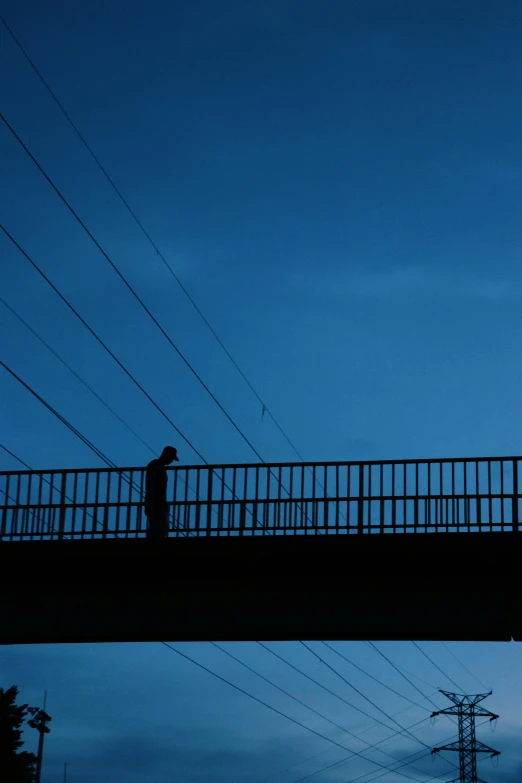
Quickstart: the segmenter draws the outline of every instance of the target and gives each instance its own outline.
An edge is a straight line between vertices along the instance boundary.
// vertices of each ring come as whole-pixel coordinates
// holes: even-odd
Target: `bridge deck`
[[[157,640],[368,639],[522,640],[521,586],[522,538],[520,531],[519,457],[394,462],[182,467],[170,470],[169,487],[172,528],[169,540],[144,540],[143,469],[0,473],[0,643]]]

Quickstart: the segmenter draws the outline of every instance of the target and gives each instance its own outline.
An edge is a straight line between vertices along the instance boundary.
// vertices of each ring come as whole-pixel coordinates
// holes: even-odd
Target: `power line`
[[[425,753],[418,755],[423,751],[417,751],[400,759],[396,760],[399,766],[391,768],[379,774],[375,775],[374,771],[365,773],[347,782],[348,783],[353,783],[372,774],[374,776],[369,779],[373,780],[391,772],[392,773],[404,767],[412,766],[412,762],[407,760],[417,756],[417,758],[413,759],[415,763],[425,758],[429,757],[432,753]],[[342,760],[337,764],[326,767],[308,775],[291,782],[293,783],[299,783],[336,766],[338,768],[345,765],[351,758],[351,757],[345,760]],[[429,781],[438,779],[447,773],[445,772],[433,778],[429,778],[428,781],[424,781],[424,783],[429,783]]]
[[[292,781],[292,783],[301,783],[302,781],[310,779],[321,773],[338,768],[345,765],[350,761],[355,758],[354,754],[351,755],[338,760],[328,765],[297,779],[296,781]],[[395,734],[380,741],[371,747],[377,748],[380,745],[387,745],[396,740],[396,736],[400,733],[396,732]],[[410,728],[414,727],[430,719],[426,718],[410,726]],[[272,775],[255,783],[265,783],[263,782],[276,775]],[[391,756],[395,762],[402,761],[402,759],[398,760]],[[411,755],[418,755],[419,751]],[[288,769],[290,769],[299,765],[294,765]],[[413,765],[409,765],[418,772]]]
[[[252,443],[219,401],[191,364],[158,321],[136,291],[99,243],[71,205],[40,164],[1,112],[0,118],[11,133],[21,146],[68,209],[96,246],[130,292],[141,306],[175,351],[232,425],[262,463],[266,462]]]
[[[0,365],[28,391],[37,399],[70,430],[90,449],[106,464],[110,467],[116,468],[116,465],[109,459],[85,436],[77,429],[26,382],[18,375],[4,362],[0,358]]]
[[[104,407],[124,425],[146,448],[154,454],[155,452],[153,448],[110,406],[105,401],[53,348],[3,299],[0,295],[0,302],[40,341],[70,372],[78,380],[101,402]]]
[[[209,464],[196,448],[174,423],[170,418],[143,387],[103,341],[99,336],[88,324],[68,300],[51,281],[31,257],[26,252],[8,231],[4,226],[0,224],[0,228],[4,233],[31,264],[36,271],[38,272],[96,340],[154,406],[158,411],[205,464]]]
[[[409,732],[397,721],[387,713],[355,686],[351,683],[332,666],[318,655],[314,650],[301,640],[300,643],[311,653],[318,658],[319,661],[325,665],[345,683],[382,714],[400,728],[402,733],[406,733],[417,742],[428,748],[428,746],[419,739]]]
[[[388,773],[384,772],[379,774],[369,773],[364,774],[345,783],[353,783],[367,777],[373,774],[366,783],[370,783]],[[442,773],[439,775],[428,779],[423,783],[431,783],[431,781],[437,780],[449,773]],[[421,755],[416,761],[420,761],[422,759],[432,755],[432,752]],[[418,755],[418,752],[402,758],[402,762],[414,755]],[[449,742],[454,739],[455,734],[450,737],[443,741],[445,742]],[[302,783],[299,781],[294,781],[291,783]],[[407,766],[410,764],[407,763],[400,766]],[[454,783],[454,781],[450,781],[447,783]],[[485,721],[478,726],[482,726]],[[396,770],[390,770],[393,772]],[[401,768],[399,767],[395,769]]]
[[[373,642],[369,641],[367,643],[385,660],[387,661],[392,668],[416,690],[422,696],[430,702],[433,706],[437,707],[437,705],[429,698],[425,696],[415,683],[412,682],[395,663],[378,648],[376,646]]]
[[[117,469],[116,464],[111,460],[52,406],[27,383],[19,376],[5,363],[0,358],[0,364],[8,372],[28,391],[37,399],[71,431],[106,464],[112,468]],[[133,481],[128,479],[124,476],[124,481],[131,487],[141,493],[141,488]],[[0,444],[2,448],[30,470],[33,470],[29,466],[17,457],[7,448]],[[94,519],[93,513],[87,512],[90,517]],[[45,483],[50,484],[49,480],[44,478]],[[53,526],[47,523],[49,527],[54,530]],[[67,500],[72,499],[66,495]],[[38,520],[41,521],[40,517],[36,516]]]
[[[29,470],[32,470],[32,468],[8,448],[0,442],[0,448],[1,448],[12,457]]]
[[[0,20],[56,104],[115,192],[123,204],[168,270],[227,356],[262,406],[263,411],[267,413],[300,460],[304,462],[304,459],[276,419],[253,385],[230,353],[188,291],[172,268],[151,237],[98,158],[65,109],[47,82],[4,18],[0,14]]]
[[[423,656],[427,658],[427,659],[438,671],[442,673],[444,677],[450,681],[459,691],[462,691],[461,687],[438,666],[433,660],[415,641],[411,640],[411,642]]]
[[[4,445],[5,444],[0,443],[0,448],[1,448],[15,459],[21,464],[29,470],[32,470],[31,466],[30,466],[13,452]],[[54,532],[57,532],[53,525],[49,522],[47,522],[43,519],[33,510],[33,517],[36,517],[37,521],[45,525]],[[8,494],[5,490],[2,490],[3,494],[9,499],[16,505],[17,507],[18,503],[17,499]],[[46,479],[43,480],[50,485],[50,482]]]
[[[340,657],[355,668],[391,692],[414,705],[418,705],[412,699],[397,691],[387,684],[368,672],[363,668],[356,664],[329,644],[323,640],[322,643]]]
[[[422,783],[431,783],[431,781],[438,780],[449,773],[445,772],[435,776],[427,779]],[[355,778],[353,778],[345,783],[354,783],[364,778],[368,778],[368,775],[372,775],[372,773],[366,773]],[[374,780],[378,779],[389,772],[383,772],[385,773],[374,775],[365,783],[369,783]],[[409,762],[404,763],[399,766],[389,771],[396,772],[404,766],[409,766]],[[427,757],[432,754],[425,754],[416,759],[416,761],[420,761],[422,759]],[[417,755],[416,753],[411,755]]]
[[[321,683],[316,680],[306,673],[271,649],[262,642],[257,641],[258,644],[277,658],[309,680],[351,708],[369,718],[374,722],[374,725],[378,724],[384,726],[387,730],[391,730],[390,726],[345,699],[337,693],[331,690]],[[400,734],[405,732],[404,728],[400,726],[401,730]],[[423,696],[423,700],[427,697]]]
[[[151,453],[155,454],[154,449],[145,441],[141,437],[112,407],[108,405],[98,393],[61,357],[12,307],[0,296],[0,302],[41,342],[69,371],[75,377],[104,405],[106,409],[120,421]],[[30,469],[22,460],[17,460]],[[181,477],[182,483],[186,483],[185,479]],[[88,512],[90,517],[94,519],[94,516]],[[189,530],[189,536],[193,534]],[[137,484],[133,486],[137,489]]]
[[[345,751],[349,749],[332,739],[309,727],[267,703],[230,681],[171,645],[164,641],[159,642],[169,649],[230,686],[284,718],[312,733],[324,740],[339,747]],[[364,759],[379,767],[388,771],[389,767],[371,759]],[[422,783],[424,782],[403,773],[398,773],[405,777]]]
[[[395,761],[397,760],[388,753],[378,748],[382,741],[374,744],[367,742],[351,731],[327,717],[273,682],[225,649],[211,640],[211,644],[235,661],[278,690],[307,709],[333,725],[351,737],[362,742],[367,745],[367,750],[376,749]],[[354,755],[366,758],[362,753],[348,749]]]
[[[478,678],[470,670],[460,659],[450,648],[444,641],[439,642],[444,646],[447,651],[451,654],[464,670],[482,687],[486,690],[489,688]]]
[[[270,775],[256,782],[257,783],[262,783],[288,771],[324,754],[332,750],[329,748],[325,750],[306,758],[284,769]],[[355,734],[358,738],[379,724],[373,723]],[[400,734],[396,732],[383,740],[376,744],[387,744],[396,738]],[[408,726],[408,730],[419,726],[423,723],[427,722],[430,718],[425,718]],[[344,760],[340,760],[312,774],[306,777],[310,777],[335,765],[341,764]],[[412,709],[410,705],[393,714],[396,716]],[[420,706],[420,702],[413,705],[416,707]],[[347,761],[351,756],[346,758]],[[422,701],[426,700],[424,697]]]

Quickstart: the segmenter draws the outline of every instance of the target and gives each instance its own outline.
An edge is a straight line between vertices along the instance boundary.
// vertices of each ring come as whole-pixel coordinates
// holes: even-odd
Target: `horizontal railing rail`
[[[520,532],[521,507],[518,478],[522,456],[384,461],[301,463],[242,464],[168,467],[169,536],[304,535],[479,532]],[[101,468],[0,472],[0,537],[2,541],[146,536],[147,523],[144,508],[145,467],[128,467],[119,469]]]

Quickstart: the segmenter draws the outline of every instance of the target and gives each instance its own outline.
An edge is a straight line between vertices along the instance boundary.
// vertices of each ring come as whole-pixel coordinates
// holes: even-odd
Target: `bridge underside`
[[[276,640],[314,639],[345,640],[522,640],[521,587],[522,535],[501,533],[455,534],[246,537],[242,538],[183,538],[154,542],[143,540],[113,540],[0,542],[0,644],[127,641]]]

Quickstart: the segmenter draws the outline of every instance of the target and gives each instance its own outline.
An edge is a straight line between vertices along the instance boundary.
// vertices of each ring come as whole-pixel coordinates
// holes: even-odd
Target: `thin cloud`
[[[309,270],[294,272],[289,279],[289,286],[316,299],[335,300],[350,298],[385,299],[427,296],[453,296],[494,301],[516,300],[522,297],[522,285],[514,280],[473,277],[463,270],[448,266],[416,265],[398,265],[388,269],[364,269],[360,267],[354,267],[342,269],[320,268],[320,272],[310,274]]]

